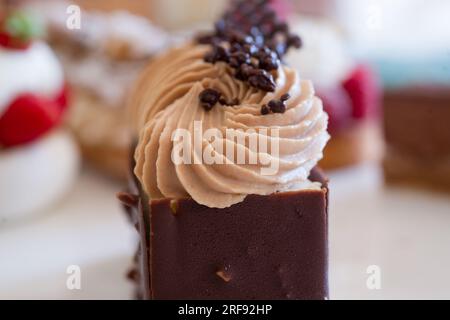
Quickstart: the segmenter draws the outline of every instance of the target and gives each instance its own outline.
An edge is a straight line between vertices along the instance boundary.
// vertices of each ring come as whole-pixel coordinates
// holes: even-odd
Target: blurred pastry
[[[421,185],[448,190],[450,183],[450,82],[450,61],[448,41],[443,40],[450,38],[449,18],[450,1],[433,0],[425,1],[399,1],[383,0],[375,1],[368,7],[366,1],[339,1],[340,20],[350,35],[356,53],[374,62],[385,86],[384,103],[384,130],[387,147],[384,160],[385,175],[387,182],[405,185]],[[371,18],[367,19],[368,8],[371,12]]]
[[[133,14],[138,15],[144,16],[149,18],[153,18],[151,7],[151,0],[141,0],[137,1],[123,0],[76,0],[72,2],[81,6],[81,8],[88,10],[98,10],[110,12],[119,11],[127,11]]]
[[[34,39],[41,30],[30,17],[20,12],[4,13],[0,19],[0,187],[0,219],[12,219],[30,213],[34,213],[52,203],[67,192],[76,177],[79,161],[76,145],[67,133],[58,129],[67,106],[67,92],[62,68],[53,52],[45,43]]]
[[[385,176],[388,183],[425,186],[450,192],[450,86],[412,86],[388,91],[385,98],[384,121],[385,135],[387,146],[387,150],[384,162]]]
[[[159,25],[169,30],[175,31],[179,31],[182,29],[195,29],[203,27],[207,27],[215,21],[231,1],[229,0],[185,0],[181,1],[177,0],[149,0],[151,5],[152,19]],[[287,0],[270,0],[269,2],[276,11],[279,17],[285,17],[292,8],[293,7],[291,1]],[[178,8],[178,10],[174,10],[174,8]]]
[[[216,19],[228,2],[228,0],[182,0],[150,0],[151,4],[151,9],[153,13],[153,20],[159,25],[169,30],[176,31],[200,25],[207,25]]]
[[[437,50],[435,54],[423,55],[420,59],[413,57],[405,57],[401,60],[393,56],[377,60],[386,86],[386,92],[384,102],[384,127],[387,150],[384,160],[385,177],[388,183],[407,185],[415,185],[429,187],[438,190],[450,191],[450,75],[448,71],[450,67],[450,61],[444,52]]]
[[[329,130],[332,137],[325,150],[324,158],[320,165],[328,170],[352,165],[366,161],[379,160],[382,148],[378,119],[381,97],[381,88],[378,82],[378,78],[369,66],[355,62],[346,49],[344,37],[337,26],[327,20],[305,16],[292,16],[290,19],[293,30],[303,38],[303,50],[291,52],[287,58],[287,63],[298,70],[303,78],[310,79],[316,83],[317,93],[323,100],[325,109],[330,117]]]
[[[82,11],[82,27],[79,31],[66,28],[66,4],[59,1],[50,5],[41,4],[34,6],[34,11],[44,17],[49,27],[49,40],[61,60],[73,91],[71,111],[68,118],[69,125],[73,130],[81,146],[85,158],[101,170],[116,178],[125,178],[128,165],[129,149],[129,142],[124,111],[128,90],[137,77],[140,71],[156,53],[168,45],[170,39],[162,30],[154,26],[145,18],[136,16],[124,11],[105,12],[97,11]]]

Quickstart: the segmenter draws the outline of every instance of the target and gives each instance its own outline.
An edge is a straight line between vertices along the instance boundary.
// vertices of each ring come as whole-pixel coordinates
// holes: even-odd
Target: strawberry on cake
[[[41,34],[41,28],[28,16],[19,12],[7,13],[0,15],[0,184],[0,218],[7,219],[28,213],[37,211],[50,203],[67,191],[76,175],[78,164],[78,153],[71,138],[63,131],[58,129],[67,106],[67,90],[62,69],[56,57],[46,44],[34,39]]]

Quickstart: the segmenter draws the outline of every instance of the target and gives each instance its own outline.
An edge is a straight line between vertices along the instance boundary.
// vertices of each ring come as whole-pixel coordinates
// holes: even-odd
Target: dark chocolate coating
[[[384,160],[384,170],[386,182],[390,184],[425,187],[433,190],[450,192],[450,127],[449,123],[450,115],[450,87],[430,86],[414,86],[387,91],[385,95],[384,108],[384,130],[387,149]]]
[[[244,202],[225,209],[216,209],[203,206],[190,199],[178,200],[176,206],[171,205],[171,200],[167,199],[148,202],[145,197],[141,197],[139,208],[133,207],[133,215],[138,218],[138,226],[141,236],[139,258],[139,293],[146,299],[181,299],[185,300],[208,299],[234,300],[323,299],[328,298],[328,281],[327,277],[328,259],[328,224],[327,205],[328,194],[327,183],[319,170],[313,170],[312,179],[323,183],[323,189],[315,191],[302,191],[276,194],[268,196],[249,195]]]
[[[412,87],[391,91],[387,91],[385,95],[384,120],[384,127],[386,140],[388,145],[395,150],[415,158],[423,160],[445,159],[450,157],[450,87]]]

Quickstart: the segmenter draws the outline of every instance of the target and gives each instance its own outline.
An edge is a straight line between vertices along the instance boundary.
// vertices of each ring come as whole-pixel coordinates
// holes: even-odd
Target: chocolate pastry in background
[[[138,296],[149,299],[326,299],[328,295],[328,192],[327,181],[316,167],[329,137],[327,130],[328,117],[323,108],[321,100],[315,96],[312,83],[299,77],[296,71],[284,65],[281,60],[289,47],[298,47],[301,43],[299,38],[291,34],[287,25],[278,19],[266,1],[237,1],[216,25],[215,31],[157,57],[144,71],[131,94],[129,112],[135,145],[133,175],[128,192],[119,195],[140,235],[137,266],[129,275],[138,285]],[[200,120],[203,132],[215,132],[213,137],[203,139],[200,154],[193,139],[197,132]],[[244,164],[238,161],[227,152],[231,149],[246,153]],[[173,134],[183,132],[191,144],[175,138]],[[204,158],[204,151],[215,155],[211,163]],[[175,157],[182,146],[183,162]],[[256,137],[259,148],[251,147]],[[270,159],[270,165],[262,159]]]
[[[126,179],[129,165],[128,160],[130,140],[127,128],[125,108],[128,92],[140,72],[153,56],[169,45],[170,40],[167,34],[150,23],[147,19],[122,11],[105,12],[101,11],[83,11],[83,24],[81,30],[70,30],[66,28],[66,13],[67,3],[63,1],[32,2],[28,9],[32,10],[44,19],[49,27],[49,40],[63,64],[72,92],[71,99],[72,107],[67,120],[70,127],[76,136],[86,159],[98,169],[116,178]]]
[[[450,86],[414,86],[403,88],[398,88],[387,91],[385,99],[384,119],[385,137],[387,145],[386,155],[384,161],[385,176],[388,183],[396,184],[426,186],[432,189],[450,191]]]
[[[292,27],[303,39],[303,48],[299,51],[292,51],[286,58],[287,63],[298,70],[302,78],[311,79],[315,84],[317,94],[323,101],[325,110],[330,117],[329,128],[331,138],[324,152],[324,158],[319,164],[325,169],[336,169],[366,162],[378,162],[382,156],[382,138],[380,121],[382,93],[381,85],[377,75],[369,65],[355,61],[347,50],[345,37],[337,25],[326,19],[309,16],[291,15],[288,19]]]
[[[418,11],[411,10],[404,18],[405,22],[400,29],[386,35],[387,39],[381,43],[379,50],[386,53],[377,55],[373,58],[377,65],[385,85],[384,114],[384,126],[385,140],[387,148],[384,161],[384,169],[386,180],[389,184],[400,184],[404,186],[419,186],[429,190],[450,190],[450,62],[447,43],[440,40],[448,38],[450,29],[447,28],[446,9],[441,10],[442,6],[438,5],[429,6],[424,3],[418,2],[411,5],[419,9],[430,9],[422,14]],[[430,30],[434,30],[434,37],[429,37],[429,33],[419,25],[412,23],[417,21],[417,17],[424,18],[423,22]],[[391,45],[393,36],[414,33],[415,37],[405,37],[396,43],[394,50]],[[450,8],[450,3],[445,3],[445,7]],[[398,10],[389,13],[394,16]]]

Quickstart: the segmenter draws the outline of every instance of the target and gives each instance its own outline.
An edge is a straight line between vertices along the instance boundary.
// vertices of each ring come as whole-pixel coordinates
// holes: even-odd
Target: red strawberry
[[[69,88],[66,82],[63,87],[54,100],[54,103],[56,103],[61,113],[65,111],[67,108],[69,104]]]
[[[362,119],[371,116],[375,116],[378,114],[381,98],[381,91],[378,79],[373,70],[368,65],[359,65],[352,73],[348,79],[344,81],[342,85],[348,93],[352,101],[353,107],[353,117],[357,119]]]
[[[7,33],[3,32],[0,32],[0,46],[3,47],[10,49],[20,50],[24,50],[28,49],[31,44],[31,41],[26,41],[20,40],[11,36]]]
[[[317,96],[321,98],[324,106],[324,110],[328,113],[329,117],[329,132],[333,133],[346,126],[350,122],[352,121],[352,104],[350,99],[347,93],[342,87],[336,86],[337,87],[322,89],[324,88],[318,88],[317,92]]]
[[[0,46],[5,47],[9,47],[12,40],[12,37],[9,36],[9,34],[2,32],[0,32]]]
[[[7,147],[11,147],[33,141],[50,130],[58,122],[61,117],[62,112],[56,103],[52,102],[47,99],[30,94],[24,94],[16,99],[9,107],[5,113],[0,118],[0,145]]]

